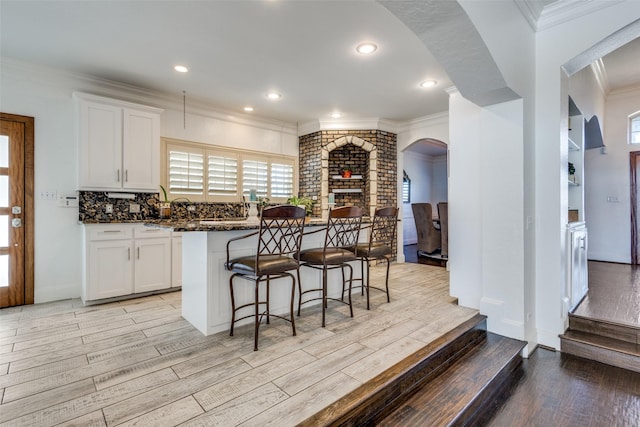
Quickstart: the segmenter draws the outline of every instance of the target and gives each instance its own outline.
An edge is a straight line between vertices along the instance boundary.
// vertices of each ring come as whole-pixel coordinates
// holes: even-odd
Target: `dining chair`
[[[247,318],[254,317],[254,351],[258,351],[258,332],[261,321],[266,315],[266,323],[270,324],[270,316],[281,318],[291,323],[293,336],[296,335],[294,315],[295,282],[300,280],[300,264],[297,258],[300,251],[301,243],[305,220],[305,210],[300,207],[288,205],[281,205],[262,209],[258,231],[230,239],[226,245],[227,257],[225,265],[226,270],[233,272],[229,280],[232,309],[230,336],[233,336],[235,323]],[[273,280],[287,277],[291,278],[291,294],[289,314],[289,318],[270,313],[269,300],[270,285]],[[234,278],[242,278],[254,284],[254,300],[236,307],[234,288]],[[257,253],[253,255],[230,259],[230,252],[234,243],[257,235]],[[254,307],[254,313],[238,318],[236,312],[249,307]],[[266,281],[266,287],[261,298],[260,285]],[[264,311],[260,312],[260,306],[265,306]],[[296,277],[290,272],[296,270]]]
[[[441,231],[434,227],[432,215],[432,207],[430,203],[412,203],[412,208],[417,234],[417,247],[418,257],[422,251],[426,254],[431,254],[441,247]]]
[[[390,301],[389,286],[389,277],[390,263],[394,254],[393,249],[393,245],[396,239],[398,207],[383,207],[376,210],[371,224],[368,228],[370,229],[368,242],[356,244],[355,253],[356,257],[360,259],[362,276],[360,279],[353,279],[361,281],[361,288],[366,291],[367,305],[367,310],[370,310],[370,289],[375,289],[386,293],[388,303]],[[386,266],[385,289],[370,285],[370,262],[374,260],[385,260]],[[365,262],[366,264],[366,280],[365,277]]]
[[[328,300],[338,301],[349,305],[350,314],[353,318],[353,311],[351,299],[351,293],[353,277],[353,267],[348,263],[357,260],[354,250],[358,242],[362,218],[362,208],[353,206],[344,206],[329,210],[328,222],[326,228],[317,231],[325,231],[324,247],[301,250],[299,257],[302,267],[307,267],[322,270],[322,287],[302,290],[302,283],[298,282],[299,290],[298,317],[300,314],[301,306],[311,301],[322,300],[322,328],[326,323],[326,309]],[[329,270],[341,268],[342,278],[342,294],[340,299],[328,296],[327,274]],[[321,297],[316,297],[303,301],[303,296],[309,293],[321,291]],[[349,283],[348,303],[344,301],[345,282]],[[345,269],[349,269],[349,281],[346,280]]]
[[[441,254],[442,258],[448,258],[448,202],[441,202],[437,204],[438,214],[440,220],[441,242]]]

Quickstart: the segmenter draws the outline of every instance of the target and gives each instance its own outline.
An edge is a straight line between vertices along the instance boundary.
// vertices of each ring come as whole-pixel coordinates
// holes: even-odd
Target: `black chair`
[[[258,351],[258,330],[263,317],[266,316],[266,323],[270,324],[270,316],[281,318],[290,322],[294,337],[296,334],[294,316],[295,283],[296,279],[289,271],[296,270],[298,282],[300,280],[298,255],[299,255],[305,220],[305,210],[299,207],[286,205],[282,205],[263,209],[258,231],[231,239],[227,243],[227,260],[224,268],[233,272],[229,280],[232,308],[232,317],[229,335],[233,336],[235,322],[255,316],[254,335],[254,351]],[[290,318],[270,314],[269,299],[270,284],[272,280],[286,277],[291,277]],[[252,281],[255,287],[255,296],[254,301],[235,307],[234,280],[237,277]],[[258,235],[257,253],[253,255],[230,259],[229,255],[232,242]],[[236,312],[248,307],[255,307],[254,313],[236,319]],[[263,300],[260,300],[260,282],[266,282],[266,292]],[[265,310],[260,314],[260,305],[266,305]]]
[[[387,298],[387,302],[390,302],[389,285],[388,286],[390,263],[393,256],[393,245],[396,238],[398,207],[384,207],[376,210],[370,228],[369,242],[358,244],[355,249],[355,256],[361,260],[361,270],[363,276],[359,279],[354,279],[362,282],[362,288],[366,291],[367,301],[367,310],[370,309],[370,288],[386,292]],[[370,262],[374,260],[382,260],[386,261],[386,270],[385,289],[370,286]],[[366,263],[366,280],[365,277],[365,261]]]
[[[353,310],[351,302],[351,292],[353,277],[353,268],[347,263],[357,260],[354,251],[357,244],[362,218],[362,208],[353,206],[337,207],[329,211],[328,223],[326,228],[317,231],[325,231],[324,247],[319,248],[307,249],[300,252],[299,258],[303,266],[322,270],[322,288],[316,288],[303,291],[299,280],[299,294],[298,315],[300,315],[301,306],[306,303],[320,299],[322,300],[322,327],[325,327],[325,320],[327,304],[327,300],[335,300],[349,305],[351,318],[353,315]],[[335,268],[340,268],[342,272],[342,286],[343,291],[340,299],[327,297],[327,271]],[[344,286],[347,281],[345,275],[345,268],[349,268],[349,303],[344,303]],[[321,290],[323,296],[303,301],[303,295]]]

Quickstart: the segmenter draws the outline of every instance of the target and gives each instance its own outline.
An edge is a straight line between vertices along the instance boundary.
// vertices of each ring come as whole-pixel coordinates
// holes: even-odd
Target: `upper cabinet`
[[[157,191],[160,181],[160,119],[161,109],[120,101],[83,93],[75,93],[79,112],[79,188],[83,190],[112,191],[124,190],[129,191]]]

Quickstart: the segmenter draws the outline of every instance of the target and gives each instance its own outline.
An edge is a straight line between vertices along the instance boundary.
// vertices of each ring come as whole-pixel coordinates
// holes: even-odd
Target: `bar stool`
[[[289,271],[296,270],[298,282],[300,277],[298,256],[300,249],[305,219],[305,210],[299,206],[282,205],[263,209],[258,231],[230,239],[227,243],[227,260],[225,264],[225,269],[233,272],[229,280],[232,309],[232,316],[229,336],[233,336],[235,322],[255,316],[254,331],[254,351],[258,351],[258,330],[263,317],[266,316],[266,323],[269,324],[270,316],[276,317],[289,321],[292,327],[293,336],[296,335],[294,316],[295,283],[296,279]],[[269,300],[270,285],[272,280],[286,277],[291,277],[290,317],[288,318],[270,313]],[[235,307],[234,280],[236,276],[253,282],[255,295],[254,301]],[[235,242],[256,235],[258,236],[257,253],[253,255],[230,259],[230,247]],[[254,313],[236,319],[236,312],[248,307],[254,307]],[[266,292],[263,300],[260,300],[260,282],[266,282]],[[266,305],[265,310],[260,314],[260,305]]]
[[[363,276],[359,279],[353,279],[362,282],[361,287],[366,290],[367,302],[367,310],[370,310],[370,288],[385,292],[387,296],[387,302],[390,302],[389,287],[388,283],[389,277],[390,262],[393,255],[393,243],[396,239],[398,207],[385,207],[376,209],[370,229],[369,242],[356,245],[355,250],[355,256],[361,260],[361,271]],[[378,288],[370,285],[370,260],[386,260],[386,270],[385,289]],[[364,265],[366,261],[366,281]]]
[[[298,283],[299,291],[298,317],[303,304],[320,299],[322,299],[322,327],[325,327],[327,300],[334,300],[349,305],[351,318],[353,315],[353,310],[351,302],[351,292],[353,277],[352,267],[347,263],[357,260],[354,251],[358,241],[362,217],[362,208],[353,206],[344,206],[330,210],[323,247],[304,250],[300,252],[299,258],[302,263],[301,266],[322,270],[322,288],[308,289],[303,291],[300,281]],[[340,299],[327,297],[327,271],[339,267],[342,271],[343,292]],[[345,267],[349,269],[350,273],[349,280],[349,303],[344,302]],[[303,301],[303,295],[321,290],[323,296]]]

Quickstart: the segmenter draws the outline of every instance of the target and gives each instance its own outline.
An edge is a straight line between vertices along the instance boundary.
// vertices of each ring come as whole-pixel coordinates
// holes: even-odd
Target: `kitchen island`
[[[223,221],[194,221],[176,221],[154,222],[146,225],[157,227],[170,228],[177,232],[182,232],[182,316],[206,336],[228,330],[231,318],[231,308],[229,288],[230,273],[223,267],[226,260],[226,246],[229,239],[244,235],[258,229],[260,223],[243,220]],[[290,294],[290,289],[286,279],[277,279],[271,283],[270,307],[271,313],[288,315]],[[325,232],[321,231],[314,233],[310,232],[323,229],[327,220],[311,218],[305,226],[305,234],[302,240],[302,248],[321,247],[324,243]],[[231,258],[255,254],[257,249],[257,235],[233,243],[230,254]],[[303,289],[320,288],[322,281],[321,271],[309,268],[300,268]],[[342,289],[342,277],[339,269],[328,272],[328,296],[339,297]],[[254,300],[253,285],[248,281],[246,286],[236,285],[235,290],[237,305]],[[355,277],[361,277],[360,263],[353,263]],[[367,240],[364,230],[361,234],[361,240]],[[254,319],[245,319],[242,323],[252,323]],[[295,308],[299,296],[296,290]],[[307,294],[304,299],[311,298],[313,294]],[[317,298],[322,294],[317,292]]]

